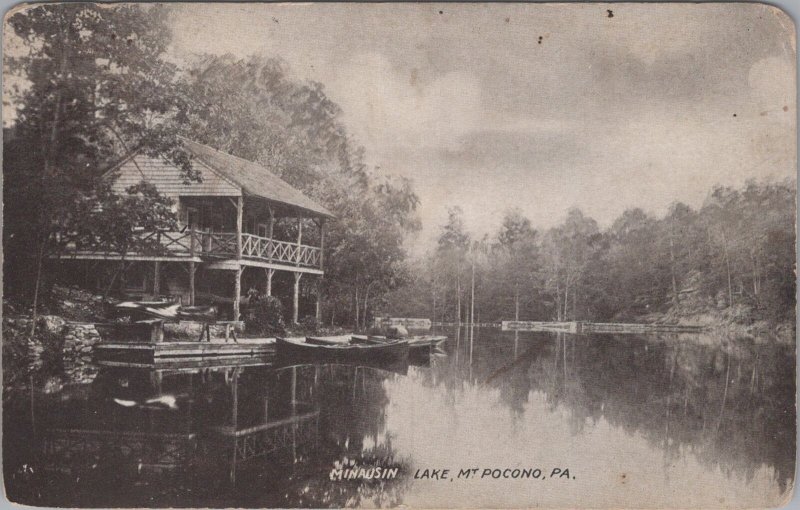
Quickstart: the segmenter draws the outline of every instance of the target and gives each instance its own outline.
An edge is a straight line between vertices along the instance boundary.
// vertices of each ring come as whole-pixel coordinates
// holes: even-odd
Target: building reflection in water
[[[338,461],[353,459],[401,466],[392,457],[390,441],[385,437],[384,408],[387,403],[383,382],[399,374],[371,368],[341,365],[305,365],[276,367],[271,366],[165,369],[103,367],[88,391],[71,392],[69,387],[56,395],[37,395],[33,403],[40,453],[34,463],[50,475],[57,475],[64,486],[77,482],[67,491],[43,495],[43,502],[83,506],[107,493],[109,504],[122,500],[131,504],[157,500],[161,504],[189,504],[195,496],[198,502],[270,504],[274,506],[311,504],[340,505],[366,498],[388,501],[392,480],[333,483],[328,474]],[[138,486],[138,493],[119,494],[130,486]],[[327,431],[321,439],[320,430]]]

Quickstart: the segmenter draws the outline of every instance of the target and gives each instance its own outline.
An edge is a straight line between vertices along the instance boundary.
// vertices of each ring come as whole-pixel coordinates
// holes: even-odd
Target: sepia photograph
[[[782,507],[794,497],[796,446],[796,206],[797,171],[796,32],[791,16],[775,6],[753,3],[136,3],[49,2],[18,4],[5,13],[3,26],[2,279],[2,468],[5,499],[19,505],[60,508],[580,508],[741,509]]]

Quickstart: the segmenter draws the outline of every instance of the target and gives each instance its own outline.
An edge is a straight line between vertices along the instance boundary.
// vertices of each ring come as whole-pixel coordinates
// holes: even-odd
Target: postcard
[[[768,508],[786,505],[794,491],[796,447],[796,38],[793,20],[778,7],[753,3],[51,3],[22,3],[5,14],[3,40],[3,480],[7,500],[33,507],[354,508]]]

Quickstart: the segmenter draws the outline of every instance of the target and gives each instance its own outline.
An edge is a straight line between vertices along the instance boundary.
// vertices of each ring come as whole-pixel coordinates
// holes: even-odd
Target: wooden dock
[[[94,356],[97,361],[110,362],[154,363],[166,360],[182,359],[231,358],[258,357],[270,359],[274,356],[275,350],[274,343],[261,341],[257,342],[249,342],[241,339],[238,343],[228,342],[199,342],[195,341],[159,342],[100,342],[94,346]]]
[[[635,334],[658,333],[702,333],[706,327],[695,325],[661,324],[631,323],[598,323],[578,321],[560,322],[516,321],[503,321],[500,328],[504,331],[558,332],[578,334]]]

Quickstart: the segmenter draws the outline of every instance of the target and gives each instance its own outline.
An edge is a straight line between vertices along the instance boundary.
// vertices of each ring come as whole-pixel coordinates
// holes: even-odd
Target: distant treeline
[[[449,210],[449,221],[442,227],[437,247],[410,269],[411,283],[390,294],[385,304],[386,311],[395,316],[431,317],[438,321],[469,320],[473,275],[475,319],[483,322],[514,318],[538,320],[629,320],[669,313],[675,318],[722,311],[739,321],[795,322],[795,216],[796,182],[788,180],[783,182],[748,182],[743,188],[715,187],[698,211],[682,203],[674,203],[664,218],[656,218],[637,208],[625,211],[606,231],[576,208],[569,210],[563,224],[546,231],[537,231],[518,209],[508,211],[496,235],[477,240],[468,235],[458,206]]]

